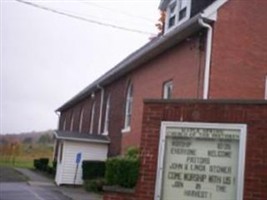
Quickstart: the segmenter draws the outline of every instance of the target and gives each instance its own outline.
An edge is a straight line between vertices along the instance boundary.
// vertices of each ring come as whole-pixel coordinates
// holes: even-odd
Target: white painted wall
[[[85,160],[94,160],[103,161],[107,159],[108,144],[89,143],[87,142],[68,141],[64,141],[63,144],[64,145],[63,149],[62,160],[60,164],[59,160],[59,156],[58,155],[58,160],[56,176],[55,180],[57,185],[66,184],[74,184],[79,185],[83,184],[82,175],[82,161]],[[83,154],[82,155],[80,164],[78,166],[76,181],[74,182],[75,175],[76,169],[76,155],[79,153]]]

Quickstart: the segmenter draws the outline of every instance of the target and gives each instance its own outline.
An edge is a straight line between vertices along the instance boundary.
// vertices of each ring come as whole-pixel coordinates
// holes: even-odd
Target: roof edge
[[[116,79],[122,76],[130,71],[147,62],[166,50],[167,49],[172,47],[202,28],[203,28],[198,22],[200,18],[209,23],[214,22],[211,20],[203,17],[201,12],[182,24],[171,31],[160,37],[147,43],[143,46],[128,56],[119,63],[114,67],[107,72],[76,95],[56,110],[60,112],[66,109],[76,103],[82,100],[90,95],[90,92],[97,90],[97,85],[105,86]]]
[[[82,138],[69,137],[63,136],[59,136],[56,131],[53,131],[54,135],[55,135],[56,139],[70,141],[84,142],[93,143],[108,144],[111,142],[109,141],[102,140],[98,139],[84,138]]]
[[[154,103],[159,104],[228,104],[253,105],[267,105],[267,100],[255,99],[214,99],[206,99],[208,100],[200,99],[170,99],[166,100],[162,99],[145,99],[143,100],[144,104]]]

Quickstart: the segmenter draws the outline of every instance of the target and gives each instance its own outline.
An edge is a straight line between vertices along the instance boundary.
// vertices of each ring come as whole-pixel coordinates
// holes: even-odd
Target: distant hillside
[[[38,143],[45,143],[50,144],[48,143],[53,143],[53,138],[54,138],[53,134],[53,130],[46,130],[48,131],[30,132],[26,133],[12,134],[0,135],[0,144],[4,144],[8,142],[8,143],[12,142],[27,143],[33,143],[31,144]]]

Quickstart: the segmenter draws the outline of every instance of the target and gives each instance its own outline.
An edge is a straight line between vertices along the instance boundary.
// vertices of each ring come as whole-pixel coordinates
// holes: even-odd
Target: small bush
[[[118,184],[119,165],[119,157],[114,157],[116,158],[109,158],[106,163],[106,168],[105,177],[107,181],[107,184],[110,185],[114,185]]]
[[[139,148],[135,147],[129,147],[127,150],[126,155],[124,156],[131,158],[138,158],[139,156]]]
[[[52,170],[52,175],[55,175],[56,173],[57,165],[57,161],[54,160],[52,164],[52,168],[53,172]]]
[[[46,171],[48,174],[53,175],[53,167],[49,166],[47,166]]]
[[[108,185],[118,185],[127,188],[133,188],[136,184],[138,178],[140,162],[139,157],[139,153],[138,149],[135,148],[128,151],[124,157],[116,157],[108,159],[106,163],[106,172],[105,176]]]
[[[96,179],[88,180],[84,181],[84,187],[86,191],[97,192],[102,192],[103,190],[103,184],[104,186],[106,182],[104,178],[100,178]]]
[[[35,159],[33,160],[34,164],[34,168],[39,170],[41,168],[40,165],[41,167],[40,160],[39,159]]]
[[[88,161],[84,160],[82,163],[82,176],[83,180],[89,180],[99,178],[103,178],[105,175],[105,162],[103,161]]]
[[[39,159],[34,159],[34,165],[35,169],[43,171],[46,171],[48,166],[49,160],[48,158],[41,158]]]

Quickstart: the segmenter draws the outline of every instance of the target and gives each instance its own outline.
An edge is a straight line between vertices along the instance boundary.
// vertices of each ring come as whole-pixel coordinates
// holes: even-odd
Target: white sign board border
[[[166,132],[167,128],[199,128],[222,129],[240,130],[239,149],[238,167],[237,184],[237,199],[235,200],[243,200],[244,175],[245,165],[246,140],[247,136],[247,125],[245,124],[240,124],[218,123],[209,123],[187,122],[181,122],[161,121],[160,139],[158,153],[157,176],[156,175],[155,193],[154,200],[161,200],[162,186],[162,180],[164,164],[165,144],[166,136]]]

